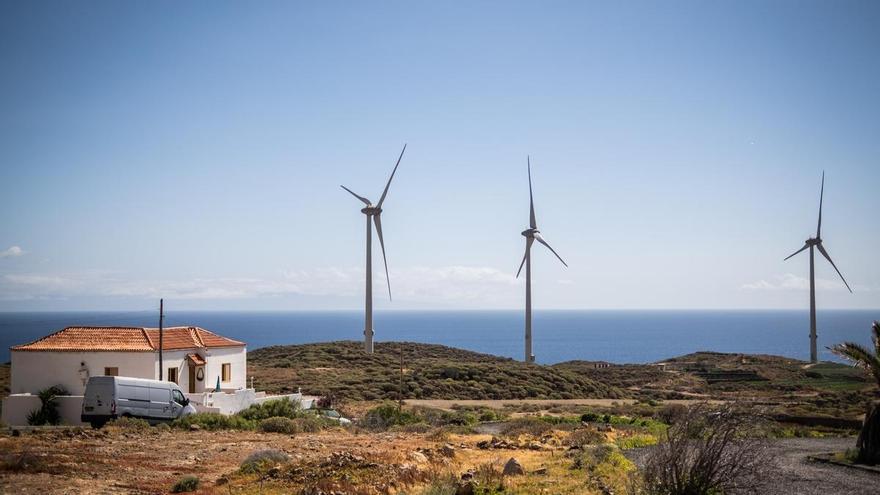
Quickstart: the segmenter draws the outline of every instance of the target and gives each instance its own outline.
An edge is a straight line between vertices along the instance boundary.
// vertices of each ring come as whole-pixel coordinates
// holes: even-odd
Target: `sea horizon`
[[[534,350],[538,364],[552,364],[572,360],[605,361],[616,363],[648,363],[698,351],[768,354],[804,360],[809,360],[809,313],[807,309],[744,309],[547,309],[534,311]],[[419,310],[415,308],[375,311],[374,326],[376,342],[399,341],[438,344],[516,359],[523,358],[523,311],[513,309]],[[234,310],[214,309],[210,310],[176,310],[166,313],[165,326],[194,325],[246,342],[249,350],[275,345],[289,345],[362,339],[363,311],[354,309],[330,310]],[[158,326],[158,310],[102,311],[75,310],[71,311],[0,311],[0,362],[9,361],[9,347],[32,341],[68,326]],[[818,313],[819,356],[821,360],[841,361],[825,347],[843,341],[870,344],[869,329],[872,321],[880,318],[880,309],[825,309]]]

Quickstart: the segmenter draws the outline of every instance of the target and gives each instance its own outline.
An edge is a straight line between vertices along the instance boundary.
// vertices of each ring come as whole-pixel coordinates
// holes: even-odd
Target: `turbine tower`
[[[810,337],[810,355],[811,363],[818,363],[817,348],[816,308],[815,291],[814,254],[814,248],[818,250],[828,261],[836,271],[848,289],[852,294],[852,290],[822,244],[821,234],[822,216],[822,207],[824,192],[824,170],[822,176],[822,183],[820,191],[820,204],[816,236],[808,238],[802,248],[785,258],[787,260],[792,257],[807,249],[810,250]]]
[[[367,353],[374,353],[373,338],[374,333],[373,326],[372,281],[372,225],[375,224],[376,230],[381,247],[386,274],[386,281],[388,285],[389,300],[391,300],[390,280],[388,276],[387,258],[385,252],[381,221],[382,206],[387,194],[392,180],[407,146],[405,144],[377,205],[373,205],[370,200],[355,193],[343,185],[341,187],[367,205],[360,211],[366,215],[366,280],[365,305],[364,347]]]
[[[526,268],[526,297],[525,320],[525,362],[531,363],[535,361],[535,357],[532,351],[532,319],[531,296],[531,248],[534,241],[536,240],[545,246],[567,267],[565,262],[547,242],[541,235],[537,227],[536,219],[533,200],[530,167],[530,160],[527,156],[529,184],[530,202],[530,219],[529,228],[521,233],[526,239],[526,244],[525,253],[517,274],[518,279],[524,264]]]

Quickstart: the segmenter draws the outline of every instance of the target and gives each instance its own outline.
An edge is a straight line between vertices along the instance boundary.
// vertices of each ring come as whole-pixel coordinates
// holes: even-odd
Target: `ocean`
[[[646,363],[701,350],[782,355],[805,360],[809,358],[809,315],[807,310],[741,310],[737,311],[705,310],[546,310],[535,312],[533,325],[534,351],[538,363],[549,364],[575,359],[608,361],[615,363]],[[523,315],[521,311],[379,311],[374,315],[375,341],[405,341],[440,344],[519,359],[523,357]],[[166,315],[165,326],[195,325],[247,343],[250,350],[275,345],[362,339],[362,311],[174,311]],[[0,362],[9,361],[9,346],[30,342],[67,326],[82,325],[158,326],[158,311],[134,312],[0,312]],[[825,310],[818,313],[818,336],[820,360],[838,360],[825,347],[843,341],[853,341],[870,345],[870,322],[880,318],[880,310]]]

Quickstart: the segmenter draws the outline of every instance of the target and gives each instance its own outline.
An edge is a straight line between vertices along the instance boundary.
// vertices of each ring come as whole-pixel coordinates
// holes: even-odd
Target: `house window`
[[[167,379],[167,380],[171,382],[178,383],[178,368],[174,367],[170,368],[168,368]]]
[[[229,382],[231,379],[231,363],[223,363],[222,366],[222,381],[225,382]]]
[[[119,371],[118,367],[105,367],[104,370],[104,376],[119,376]]]

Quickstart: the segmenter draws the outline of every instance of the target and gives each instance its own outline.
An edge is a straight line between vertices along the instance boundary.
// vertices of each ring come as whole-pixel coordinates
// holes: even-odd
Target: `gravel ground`
[[[808,461],[806,456],[824,453],[842,451],[854,447],[855,438],[824,438],[818,439],[796,438],[775,440],[771,446],[771,452],[776,461],[776,468],[772,472],[764,493],[768,495],[823,495],[836,494],[859,495],[880,495],[880,475],[848,467]],[[640,464],[647,449],[640,449],[640,452],[630,451],[635,462]]]

